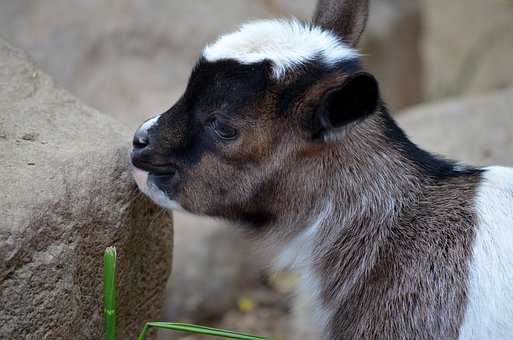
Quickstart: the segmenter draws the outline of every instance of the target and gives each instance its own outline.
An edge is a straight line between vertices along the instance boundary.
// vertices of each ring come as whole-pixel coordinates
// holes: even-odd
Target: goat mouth
[[[176,183],[177,171],[173,171],[171,172],[160,173],[148,172],[148,185],[151,189],[153,187],[167,194],[168,191],[175,187]]]
[[[167,184],[173,179],[176,174],[176,171],[165,172],[159,173],[150,172],[139,168],[135,166],[132,166],[132,175],[140,191],[147,195],[147,196],[151,196],[151,191],[156,189],[164,192]]]
[[[140,191],[148,197],[155,203],[163,208],[175,210],[185,211],[183,207],[176,201],[171,198],[166,192],[165,187],[165,183],[169,182],[173,177],[173,176],[157,174],[153,174],[149,172],[138,168],[132,165],[131,171],[134,178]]]
[[[163,179],[169,178],[173,177],[176,173],[176,170],[169,170],[171,171],[159,172],[154,172],[150,171],[149,174],[150,178]]]
[[[175,172],[176,174],[176,169],[174,165],[170,164],[156,164],[147,162],[137,161],[132,161],[133,166],[138,169],[148,172],[150,174],[157,176],[173,176]]]
[[[170,180],[176,175],[176,171],[174,167],[168,164],[164,165],[149,165],[145,163],[135,162],[130,162],[132,175],[138,186],[140,190],[148,196],[150,192],[149,182],[162,183]]]
[[[154,154],[143,151],[145,150],[140,150],[133,148],[130,153],[130,162],[132,166],[146,172],[157,175],[172,176],[176,171],[176,166],[172,162],[168,162],[165,158],[158,154]]]

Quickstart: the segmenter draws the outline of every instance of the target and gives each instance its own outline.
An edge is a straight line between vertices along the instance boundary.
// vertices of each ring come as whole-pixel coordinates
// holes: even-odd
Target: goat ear
[[[378,84],[374,76],[366,72],[359,72],[346,79],[342,85],[326,92],[316,110],[314,117],[314,136],[320,136],[327,132],[341,127],[358,120],[362,119],[376,111],[380,100]]]
[[[365,28],[367,22],[369,10],[369,0],[319,0],[312,20],[314,24],[325,28],[331,30],[336,33],[348,44],[352,47],[356,47]]]

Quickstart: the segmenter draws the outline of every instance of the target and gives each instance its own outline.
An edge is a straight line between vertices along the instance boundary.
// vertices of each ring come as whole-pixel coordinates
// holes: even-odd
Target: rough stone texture
[[[431,99],[466,94],[478,94],[486,91],[503,88],[513,85],[513,0],[423,0],[423,4],[425,16],[425,30],[423,46],[425,59],[427,97]]]
[[[289,16],[294,15],[301,18],[310,18],[316,0],[209,0],[184,2],[164,0],[141,1],[133,0],[55,0],[50,3],[27,0],[11,1],[0,1],[0,31],[11,41],[28,51],[41,66],[68,89],[90,104],[123,120],[133,128],[150,115],[162,112],[170,106],[183,92],[191,68],[203,46],[214,39],[221,33],[233,30],[240,23],[251,19]],[[421,73],[413,68],[420,64],[417,51],[419,34],[418,0],[374,0],[369,27],[363,47],[370,69],[375,71],[382,84],[383,91],[391,107],[400,108],[418,101],[420,96]]]
[[[0,167],[2,171],[0,184],[0,339],[101,339],[103,335],[102,278],[102,252],[108,246],[115,245],[118,250],[118,318],[120,339],[133,339],[145,320],[158,318],[164,291],[171,264],[171,218],[138,194],[127,170],[127,144],[130,139],[127,130],[112,119],[86,107],[65,91],[55,87],[52,81],[18,50],[0,40]]]
[[[450,100],[437,104],[420,106],[401,113],[399,117],[399,123],[405,130],[412,140],[427,150],[438,153],[451,158],[474,165],[504,165],[513,166],[513,87],[485,95],[464,97]]]

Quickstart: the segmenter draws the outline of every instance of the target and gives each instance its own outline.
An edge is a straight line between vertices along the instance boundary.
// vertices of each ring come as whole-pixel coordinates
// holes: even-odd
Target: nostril
[[[140,129],[136,131],[136,132],[133,139],[133,147],[137,149],[141,149],[146,147],[149,144],[148,139],[147,133],[144,129]]]
[[[140,139],[136,137],[134,137],[133,144],[134,148],[141,149],[147,146],[148,145],[147,140],[143,139]]]
[[[133,145],[134,149],[142,149],[148,146],[149,144],[148,130],[150,130],[153,126],[157,125],[160,115],[154,117],[149,119],[143,123],[135,133],[133,140]]]

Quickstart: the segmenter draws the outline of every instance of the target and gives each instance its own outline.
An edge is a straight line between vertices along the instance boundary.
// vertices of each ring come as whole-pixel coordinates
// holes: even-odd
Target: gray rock
[[[399,122],[413,141],[426,149],[460,161],[475,165],[489,165],[496,164],[513,166],[513,87],[485,95],[464,97],[450,100],[436,104],[419,106],[403,112],[399,116]]]
[[[139,194],[127,170],[127,148],[130,132],[111,118],[83,105],[67,92],[55,87],[52,80],[38,69],[23,53],[0,40],[0,167],[3,171],[0,180],[0,339],[99,339],[103,337],[102,266],[102,253],[107,246],[116,246],[118,250],[118,330],[120,339],[134,339],[145,320],[158,318],[165,286],[170,271],[172,224],[170,217]]]
[[[61,84],[86,102],[121,119],[134,128],[147,117],[164,111],[182,94],[192,67],[204,45],[214,39],[219,33],[233,29],[244,20],[267,16],[259,1],[247,0],[218,0],[181,2],[164,0],[145,1],[127,0],[57,0],[45,4],[28,0],[13,1],[0,1],[0,30],[5,37],[27,51],[51,75]]]
[[[513,69],[512,65],[513,53],[513,1],[509,0],[423,0],[423,4],[425,20],[425,31],[422,47],[424,55],[426,74],[426,90],[428,98],[433,100],[445,97],[451,97],[461,95],[479,94],[484,92],[508,87],[513,85]]]
[[[380,89],[387,104],[394,112],[421,102],[424,98],[424,72],[422,52],[423,20],[421,0],[372,0],[367,30],[363,37],[361,48],[364,55],[364,62],[380,82]]]

